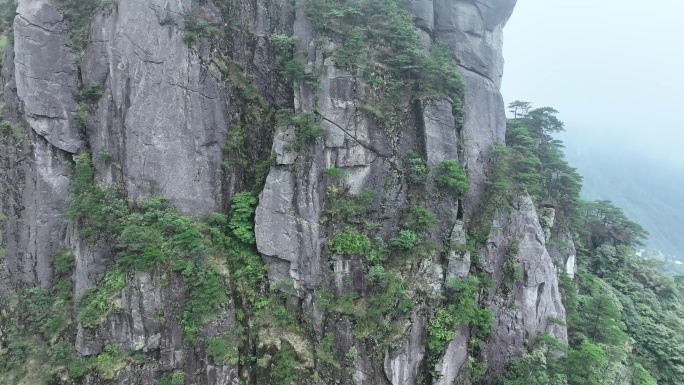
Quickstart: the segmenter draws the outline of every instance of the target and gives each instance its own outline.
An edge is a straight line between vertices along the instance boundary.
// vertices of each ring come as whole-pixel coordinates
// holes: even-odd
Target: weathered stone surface
[[[489,245],[482,260],[483,266],[490,273],[497,286],[491,290],[488,307],[494,312],[494,328],[484,350],[489,367],[488,377],[491,381],[501,374],[507,361],[518,354],[525,344],[533,344],[539,333],[550,333],[562,342],[567,343],[567,332],[566,327],[550,321],[550,317],[565,321],[565,310],[561,301],[556,270],[553,261],[546,248],[546,241],[533,202],[529,197],[523,196],[518,198],[514,204],[513,212],[507,216],[499,215],[495,224],[501,229],[490,236]],[[522,280],[517,280],[512,287],[503,287],[504,277],[503,264],[507,258],[515,258],[516,264],[520,266]],[[507,247],[517,240],[519,251],[515,256],[506,252]]]
[[[315,96],[310,86],[303,85],[296,91],[295,104],[299,111],[310,112],[315,104],[322,117],[322,125],[325,130],[324,138],[303,146],[296,155],[284,150],[288,143],[294,143],[296,134],[288,127],[279,127],[275,135],[274,150],[278,156],[276,160],[279,164],[271,168],[255,214],[255,231],[258,251],[265,256],[271,282],[291,279],[300,296],[304,296],[303,289],[312,290],[321,277],[321,250],[322,240],[320,220],[324,196],[323,191],[322,172],[328,168],[342,168],[348,175],[347,181],[353,194],[359,192],[370,175],[370,166],[379,156],[370,146],[375,144],[369,133],[367,119],[355,109],[354,102],[360,99],[357,82],[345,71],[335,68],[330,60],[323,60],[321,52],[312,45],[313,38],[310,25],[302,10],[298,10],[294,28],[300,34],[297,43],[304,60],[321,70],[320,83]],[[288,266],[289,275],[283,274]]]
[[[555,209],[551,207],[542,207],[539,217],[541,227],[543,229],[546,242],[549,242],[551,235],[551,231],[554,226],[555,222]]]
[[[449,251],[447,261],[447,271],[446,276],[447,280],[451,278],[456,278],[460,280],[466,278],[469,272],[471,263],[471,255],[466,246],[466,234],[464,230],[462,221],[457,221],[452,230],[451,237],[451,248]]]
[[[454,52],[455,56],[463,68],[476,73],[492,81],[497,89],[500,87],[504,64],[502,52],[503,38],[503,28],[512,12],[517,0],[435,0],[435,31],[438,41],[442,41],[448,44]]]
[[[72,225],[69,225],[67,232],[66,242],[75,257],[75,266],[73,275],[74,289],[74,296],[79,297],[85,289],[95,284],[97,276],[106,271],[107,265],[105,261],[107,255],[111,255],[115,252],[111,248],[107,248],[103,245],[94,246],[86,244],[80,237],[76,228]]]
[[[415,384],[417,378],[425,355],[425,343],[427,336],[426,328],[428,320],[424,308],[419,307],[412,312],[410,322],[410,329],[407,337],[398,348],[388,351],[385,357],[385,361],[384,365],[385,375],[392,385]]]
[[[453,384],[459,373],[460,368],[465,362],[468,356],[467,347],[470,334],[468,327],[461,327],[459,330],[457,335],[448,345],[444,355],[435,367],[436,371],[441,374],[441,377],[434,382],[435,385],[449,385]]]
[[[504,142],[505,136],[506,119],[503,99],[497,86],[487,79],[475,73],[465,70],[461,70],[465,84],[464,109],[463,125],[461,134],[464,139],[463,147],[464,157],[462,161],[467,172],[470,182],[470,191],[464,199],[464,218],[471,218],[477,209],[485,187],[486,174],[490,156],[495,144]]]
[[[122,349],[126,351],[140,351],[145,352],[159,348],[161,335],[160,334],[160,317],[163,317],[161,286],[150,273],[137,273],[122,292],[120,311],[112,314],[108,317],[106,328],[111,335],[112,340]]]
[[[417,27],[423,30],[429,34],[432,34],[434,27],[434,21],[435,17],[434,10],[433,0],[415,0],[410,3],[411,7],[411,11],[414,16],[414,22]]]
[[[461,161],[465,166],[471,183],[469,193],[464,201],[464,218],[470,218],[476,210],[484,190],[485,175],[490,153],[495,143],[503,143],[505,138],[505,124],[506,120],[503,100],[499,92],[503,70],[502,44],[503,38],[503,28],[513,10],[516,0],[495,1],[491,0],[435,0],[435,41],[446,43],[452,50],[455,58],[460,65],[465,85],[465,94],[463,100],[463,125],[461,129],[461,137],[463,141],[464,157]]]
[[[80,71],[83,84],[100,83],[105,90],[88,122],[86,147],[74,123],[77,70],[62,16],[45,0],[22,0],[15,26],[18,55],[6,65],[5,117],[31,128],[27,141],[18,148],[3,147],[2,165],[13,164],[2,177],[3,215],[7,215],[7,266],[18,283],[50,285],[49,257],[66,243],[76,256],[75,291],[78,297],[115,258],[114,250],[86,246],[64,220],[68,190],[67,154],[90,148],[96,160],[97,177],[103,184],[120,183],[133,200],[156,194],[170,198],[184,214],[200,214],[222,209],[230,195],[224,191],[241,191],[234,181],[226,188],[221,170],[222,150],[230,124],[239,115],[228,100],[232,79],[223,79],[210,63],[217,47],[201,44],[197,53],[184,42],[183,14],[197,6],[202,16],[230,29],[236,21],[249,31],[231,31],[230,53],[219,52],[239,65],[251,82],[277,107],[293,105],[298,112],[315,112],[323,117],[324,137],[293,151],[296,138],[292,127],[269,128],[263,146],[268,149],[272,138],[277,165],[270,169],[256,214],[257,249],[262,253],[272,283],[292,281],[302,319],[311,320],[312,335],[321,336],[325,330],[333,330],[342,353],[358,347],[358,355],[341,376],[357,385],[414,384],[424,363],[427,315],[446,278],[465,278],[470,267],[470,255],[459,246],[447,255],[447,266],[425,258],[408,289],[431,292],[412,314],[403,340],[382,359],[355,337],[349,319],[331,317],[316,304],[315,286],[323,283],[365,295],[365,262],[325,254],[329,228],[321,220],[326,194],[323,170],[334,167],[344,169],[352,195],[370,187],[378,192],[372,218],[385,226],[380,235],[386,239],[397,234],[410,199],[401,159],[412,149],[424,155],[430,168],[445,160],[459,160],[458,141],[472,186],[462,211],[456,197],[436,191],[430,178],[425,205],[441,217],[430,237],[439,248],[450,231],[452,245],[461,246],[466,242],[461,219],[471,220],[483,191],[492,144],[504,141],[505,114],[499,90],[501,71],[501,31],[515,0],[418,0],[410,3],[419,36],[427,53],[435,40],[448,43],[461,65],[465,84],[463,127],[456,127],[450,100],[427,102],[422,111],[411,109],[397,132],[388,133],[377,126],[373,118],[355,107],[364,98],[364,85],[350,73],[335,67],[324,52],[331,47],[316,47],[314,35],[301,7],[275,6],[260,0],[231,9],[231,20],[222,20],[213,1],[119,0],[116,6],[96,16]],[[122,370],[112,384],[150,384],[163,372],[184,371],[188,382],[202,384],[237,384],[237,365],[216,366],[207,358],[205,344],[189,350],[174,310],[185,298],[182,278],[170,274],[166,286],[152,273],[129,276],[118,306],[101,331],[77,327],[76,349],[85,356],[99,353],[107,342],[129,351],[158,351],[158,360]],[[519,260],[528,276],[513,294],[520,311],[502,307],[497,312],[497,330],[485,350],[494,365],[501,365],[524,341],[547,329],[562,337],[563,330],[548,329],[548,315],[563,315],[557,307],[557,287],[536,218],[526,206],[501,226],[507,238],[495,239],[485,264],[493,271],[500,270],[503,249],[511,236],[523,235]],[[276,32],[296,35],[296,51],[309,69],[320,75],[320,88],[299,84],[292,99],[277,82],[269,39],[277,23],[288,24]],[[463,328],[435,369],[444,374],[438,383],[451,385],[466,357],[468,332]],[[203,337],[236,330],[235,311],[230,304],[222,317],[199,333]],[[312,352],[317,342],[285,336],[305,360],[307,370],[313,370]],[[89,373],[82,383],[100,385],[101,379]],[[175,19],[169,26],[159,24],[168,15]],[[296,14],[294,25],[288,13]],[[493,307],[502,305],[491,298]]]
[[[65,35],[58,17],[46,2],[31,1],[20,4],[19,10],[24,16],[17,16],[14,35],[20,50],[15,57],[15,45],[8,44],[2,72],[5,81],[3,94],[4,108],[3,119],[25,129],[1,141],[0,187],[5,233],[3,245],[6,252],[5,262],[13,285],[38,285],[49,287],[52,275],[49,259],[63,248],[66,231],[66,221],[63,215],[67,206],[68,192],[68,154],[60,149],[75,150],[80,146],[78,135],[63,127],[72,119],[68,99],[73,97],[71,86],[75,83],[75,69],[66,65],[70,54],[60,38]],[[61,69],[63,74],[50,73],[54,69]]]
[[[437,166],[441,161],[449,160],[458,161],[457,136],[454,118],[452,111],[453,105],[451,101],[447,100],[434,101],[429,102],[424,106],[423,117],[425,147],[427,159],[427,166],[431,168]]]
[[[24,117],[34,131],[45,138],[52,145],[62,150],[75,153],[84,145],[74,122],[74,116],[77,107],[75,99],[77,92],[77,71],[75,63],[75,54],[69,46],[70,35],[62,16],[48,0],[24,0],[19,2],[14,27],[16,88],[18,97],[23,104]]]
[[[67,206],[69,180],[65,154],[52,146],[44,139],[36,135],[31,135],[32,143],[24,147],[20,159],[13,165],[24,178],[17,186],[5,186],[13,191],[15,187],[21,190],[8,192],[13,195],[18,192],[20,201],[11,203],[7,213],[6,263],[12,274],[13,282],[47,287],[51,284],[52,270],[50,263],[50,258],[63,248],[68,223],[63,216]]]
[[[106,151],[112,155],[111,169],[125,185],[129,198],[138,199],[155,193],[171,199],[183,214],[200,214],[218,210],[221,204],[221,171],[222,151],[227,129],[225,117],[228,107],[224,87],[203,66],[197,53],[192,51],[183,40],[182,15],[192,9],[192,0],[172,2],[160,0],[145,1],[121,0],[111,12],[97,16],[93,23],[92,40],[83,59],[82,71],[85,84],[98,83],[104,85],[106,90],[99,103],[89,126],[90,145],[95,154]],[[167,14],[172,15],[178,25],[162,26],[161,22]]]
[[[295,289],[299,290],[304,285],[311,289],[318,282],[320,247],[320,227],[318,223],[320,208],[317,198],[316,185],[316,177],[309,175],[307,179],[312,182],[313,186],[297,182],[301,181],[294,172],[279,167],[272,168],[260,197],[260,203],[256,211],[256,220],[255,233],[258,247],[260,252],[265,255],[289,262],[289,271],[287,277],[282,270],[269,269],[269,273],[279,273],[269,276],[270,280],[274,283],[285,280],[293,280]],[[264,261],[269,262],[269,258]]]

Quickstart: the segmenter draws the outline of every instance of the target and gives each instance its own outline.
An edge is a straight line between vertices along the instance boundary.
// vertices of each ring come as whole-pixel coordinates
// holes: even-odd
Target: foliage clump
[[[360,1],[352,0],[339,1],[321,0],[307,1],[305,9],[308,17],[317,33],[336,43],[336,47],[329,56],[336,65],[360,76],[369,87],[368,97],[359,104],[371,113],[381,125],[390,130],[396,129],[402,120],[410,102],[417,99],[452,99],[456,121],[460,124],[462,92],[464,87],[455,61],[446,45],[437,44],[427,56],[414,28],[413,17],[401,0]]]
[[[353,254],[364,255],[372,251],[372,245],[367,236],[351,230],[346,230],[336,235],[329,243],[328,246],[331,252],[343,254]]]
[[[449,342],[456,336],[460,327],[465,326],[470,327],[471,335],[474,340],[482,341],[488,336],[493,326],[492,319],[494,315],[490,310],[481,308],[478,303],[481,282],[474,275],[470,275],[464,280],[452,278],[446,288],[446,296],[441,307],[436,309],[427,326],[427,360],[429,368],[433,368],[443,355]],[[434,377],[437,373],[431,373]]]
[[[437,187],[449,194],[458,197],[467,191],[469,187],[469,181],[464,170],[462,165],[452,160],[446,160],[437,165],[435,175],[435,182]]]

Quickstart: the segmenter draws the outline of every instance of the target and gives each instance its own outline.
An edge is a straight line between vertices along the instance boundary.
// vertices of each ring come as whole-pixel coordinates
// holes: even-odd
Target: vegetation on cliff
[[[579,199],[580,177],[564,160],[561,149],[563,144],[550,135],[562,129],[562,124],[555,117],[555,110],[549,108],[531,109],[530,103],[516,102],[509,107],[516,118],[509,120],[507,132],[507,148],[501,151],[512,172],[509,182],[513,187],[522,188],[535,196],[540,205],[555,207],[561,229],[569,229],[574,235],[574,244],[577,249],[577,273],[574,280],[565,274],[561,278],[563,300],[567,313],[569,345],[565,346],[548,337],[539,338],[522,357],[511,362],[508,373],[502,381],[502,385],[533,384],[631,384],[635,385],[678,384],[684,376],[683,356],[684,348],[682,314],[684,310],[684,280],[665,276],[658,261],[644,259],[636,255],[636,248],[648,234],[642,227],[628,219],[621,210],[607,201],[586,202]]]
[[[501,282],[494,282],[482,258],[497,230],[492,218],[509,215],[518,197],[531,195],[540,210],[555,208],[557,225],[546,228],[550,240],[562,248],[561,231],[573,233],[581,267],[574,280],[565,275],[560,278],[568,320],[548,319],[548,324],[567,324],[571,336],[567,347],[549,335],[531,336],[521,358],[514,359],[502,381],[504,385],[523,384],[675,384],[682,375],[682,281],[661,276],[656,265],[633,256],[633,248],[646,233],[608,202],[580,202],[581,176],[563,160],[562,146],[552,135],[564,128],[551,108],[532,109],[528,103],[516,103],[504,145],[496,145],[489,170],[485,205],[464,225],[462,200],[472,186],[455,142],[449,159],[430,163],[423,135],[425,105],[444,101],[448,128],[463,148],[469,140],[461,132],[464,85],[453,53],[444,44],[423,44],[404,0],[310,0],[297,10],[305,14],[314,33],[309,49],[348,73],[351,84],[365,90],[351,104],[389,142],[387,154],[374,153],[388,164],[377,189],[354,186],[350,176],[360,165],[321,168],[315,163],[327,133],[323,121],[332,122],[319,105],[303,108],[295,88],[319,89],[322,67],[302,60],[295,35],[255,33],[253,25],[236,26],[234,9],[251,9],[250,3],[222,0],[209,10],[205,3],[183,14],[157,14],[170,35],[183,28],[183,50],[202,64],[202,76],[216,76],[231,90],[231,126],[224,150],[223,169],[225,200],[215,214],[186,216],[154,191],[137,200],[126,196],[126,181],[103,177],[95,170],[112,159],[107,149],[65,157],[70,167],[69,236],[63,251],[53,256],[47,287],[22,287],[2,298],[0,380],[10,383],[50,384],[106,383],[123,372],[144,373],[158,385],[178,385],[191,382],[211,369],[229,367],[235,380],[248,384],[354,383],[355,376],[388,375],[383,366],[416,335],[414,380],[421,385],[438,383],[443,373],[438,367],[454,338],[464,333],[463,363],[458,382],[476,384],[484,381],[489,365],[483,358],[496,314],[484,306],[496,286],[508,297],[525,277],[516,257],[520,252],[519,238],[505,239]],[[297,219],[296,226],[316,226],[316,239],[307,244],[320,258],[303,267],[286,260],[265,264],[274,257],[257,253],[254,213],[270,167],[312,182],[291,195],[321,198],[307,205],[320,206],[320,216],[311,220],[298,215],[292,201],[284,211]],[[163,352],[160,344],[141,347],[141,341],[120,341],[111,335],[116,316],[135,312],[126,302],[143,279],[161,292],[153,315],[145,314],[144,327],[154,328],[156,338],[175,338],[173,352]],[[224,46],[243,33],[251,44],[267,46],[264,63],[274,80],[274,96],[259,87]],[[56,4],[71,27],[71,46],[79,54],[87,48],[92,18],[112,1],[57,0]],[[103,128],[89,126],[108,85],[78,83],[76,122],[84,139]],[[278,150],[296,153],[296,159],[273,166],[275,155],[269,153],[275,126],[292,130],[296,137]],[[85,253],[97,255],[102,270],[79,289],[74,277]],[[316,284],[303,288],[298,276],[322,270]],[[9,29],[8,2],[0,1],[0,29]],[[19,136],[21,126],[3,122],[4,140]],[[459,272],[445,271],[458,258],[464,265]],[[275,280],[271,269],[293,279]],[[454,238],[458,226],[464,227],[462,241]],[[196,356],[199,367],[182,363]],[[231,182],[225,175],[243,173]],[[162,353],[174,357],[162,364]]]

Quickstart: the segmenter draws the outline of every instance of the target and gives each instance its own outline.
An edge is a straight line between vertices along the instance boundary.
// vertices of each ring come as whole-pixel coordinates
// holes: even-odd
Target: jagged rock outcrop
[[[559,323],[565,321],[565,310],[561,299],[556,268],[546,246],[545,236],[533,203],[529,197],[524,196],[517,199],[510,214],[506,215],[500,214],[494,224],[501,229],[490,236],[483,265],[485,269],[491,273],[496,286],[490,290],[489,307],[494,313],[494,329],[485,348],[490,378],[497,378],[502,372],[507,361],[518,354],[521,348],[531,345],[540,333],[549,333],[563,343],[567,343],[567,331],[565,325]],[[520,280],[510,277],[519,273]],[[513,271],[508,266],[518,266]]]
[[[452,279],[465,280],[473,267],[489,272],[496,284],[484,302],[495,313],[492,335],[479,346],[490,368],[486,379],[491,382],[503,371],[507,361],[544,331],[566,341],[565,328],[548,320],[565,318],[546,235],[530,199],[520,196],[511,214],[500,210],[494,218],[499,229],[479,251],[479,266],[466,237],[482,209],[490,155],[495,144],[505,141],[505,112],[499,90],[503,68],[502,31],[516,1],[439,0],[410,2],[415,28],[427,56],[438,42],[448,46],[466,85],[461,99],[443,96],[416,100],[407,97],[404,113],[391,130],[384,128],[372,107],[360,103],[375,87],[355,72],[336,65],[331,54],[341,43],[319,37],[302,3],[123,0],[95,11],[83,52],[77,52],[59,0],[21,0],[3,70],[5,110],[3,119],[26,129],[26,136],[1,142],[2,213],[5,217],[5,263],[15,287],[40,285],[48,290],[54,283],[50,259],[61,250],[73,252],[73,314],[80,308],[79,297],[100,283],[101,274],[115,267],[121,246],[114,240],[94,244],[81,235],[77,224],[67,221],[74,155],[92,152],[96,181],[104,186],[121,186],[128,203],[159,195],[169,199],[182,214],[198,218],[212,212],[226,212],[232,195],[253,188],[260,194],[254,222],[255,246],[264,262],[273,292],[254,284],[250,289],[286,300],[273,313],[294,312],[289,330],[279,323],[255,332],[258,323],[245,308],[259,302],[244,293],[229,299],[216,318],[204,322],[197,332],[200,343],[188,342],[181,320],[187,285],[183,277],[193,264],[125,273],[125,287],[107,298],[112,308],[100,327],[73,320],[64,333],[81,356],[103,355],[109,344],[128,354],[146,354],[144,362],[125,361],[108,380],[90,371],[79,378],[80,384],[151,384],[165,374],[182,373],[187,383],[218,384],[274,382],[269,368],[287,352],[299,363],[289,368],[318,379],[316,384],[411,385],[440,372],[433,384],[452,385],[473,352],[469,327],[460,325],[454,339],[445,343],[443,356],[428,365],[428,326]],[[366,191],[374,192],[364,206],[367,216],[352,224],[376,229],[371,243],[384,251],[372,261],[364,253],[331,251],[330,240],[346,227],[333,221],[327,211],[335,201],[355,199]],[[366,314],[377,280],[388,279],[414,304],[400,319],[378,319],[387,341],[372,341],[376,336],[357,331],[354,319]],[[406,227],[408,209],[414,205],[434,214],[415,230],[432,245],[417,261],[405,261],[390,240]],[[318,84],[299,80],[284,85],[276,64],[284,55],[273,41],[292,34],[293,54]],[[439,190],[434,170],[445,160],[463,164],[471,184],[465,196]],[[296,125],[275,117],[284,108],[319,120],[323,134],[307,139]],[[207,338],[229,334],[229,344],[240,357],[215,362]],[[425,164],[421,191],[417,192],[406,159],[410,154]],[[503,262],[512,257],[522,276],[507,288]],[[194,40],[188,38],[189,28],[220,28],[219,38],[206,31]],[[361,304],[329,304],[326,295],[357,299]],[[262,186],[256,175],[256,162],[268,171]],[[225,278],[225,292],[236,294],[238,284]],[[550,252],[570,265],[573,253]],[[203,21],[194,27],[186,16],[191,11]],[[345,182],[335,184],[331,169],[345,175]],[[519,252],[508,256],[506,249],[519,239]],[[88,89],[98,96],[93,101],[83,99]],[[376,260],[389,259],[388,273]],[[215,251],[210,258],[230,258]],[[213,234],[205,225],[197,231]],[[370,262],[377,277],[370,279]]]

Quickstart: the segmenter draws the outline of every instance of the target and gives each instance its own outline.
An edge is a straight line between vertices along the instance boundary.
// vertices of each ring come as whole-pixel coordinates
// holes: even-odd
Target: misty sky
[[[684,165],[684,0],[651,0],[646,2],[631,0],[518,0],[518,5],[505,29],[504,54],[506,61],[502,90],[506,103],[517,99],[532,102],[536,107],[551,106],[560,111],[560,117],[566,124],[566,129],[576,139],[575,132],[588,139],[610,141],[623,148],[634,147],[633,151],[646,153],[658,159]]]

